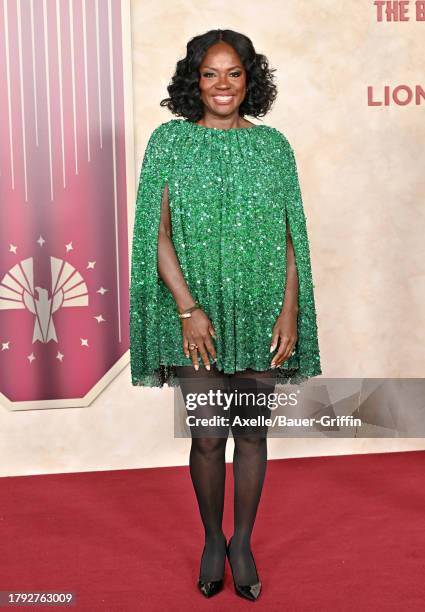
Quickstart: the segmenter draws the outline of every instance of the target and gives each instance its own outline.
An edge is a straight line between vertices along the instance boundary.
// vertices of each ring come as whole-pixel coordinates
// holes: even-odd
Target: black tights
[[[261,403],[259,393],[266,399],[268,394],[275,391],[275,370],[259,371],[247,370],[230,374],[221,373],[212,363],[210,372],[201,366],[197,372],[192,366],[177,366],[177,372],[185,404],[191,393],[207,393],[211,390],[215,391],[214,398],[218,397],[217,392],[235,393],[226,410],[216,406],[210,396],[204,405],[197,405],[194,410],[187,409],[187,413],[196,417],[210,418],[215,415],[228,417],[230,423],[205,426],[191,426],[190,472],[205,532],[205,546],[202,557],[200,575],[203,580],[217,580],[223,577],[226,541],[222,529],[225,477],[225,450],[230,428],[235,444],[233,459],[234,489],[234,530],[230,551],[232,565],[236,581],[240,584],[252,584],[258,580],[251,552],[250,540],[262,491],[267,462],[267,426],[232,423],[235,417],[245,418],[263,415],[268,418],[271,414],[266,402]],[[249,394],[239,397],[240,392]],[[254,398],[259,405],[253,405]]]

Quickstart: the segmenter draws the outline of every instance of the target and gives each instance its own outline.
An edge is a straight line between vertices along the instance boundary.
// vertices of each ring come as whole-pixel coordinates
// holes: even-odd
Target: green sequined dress
[[[213,324],[217,337],[215,341],[218,369],[229,374],[245,369],[268,370],[274,353],[269,352],[273,326],[283,304],[286,274],[286,223],[288,223],[294,249],[299,284],[298,299],[298,337],[294,354],[276,370],[279,383],[297,383],[322,373],[321,369],[308,236],[294,153],[286,137],[276,128],[260,124],[250,128],[215,129],[202,126],[184,119],[172,119],[158,126],[151,134],[142,163],[137,196],[132,249],[130,299],[130,359],[132,384],[154,387],[179,386],[175,366],[193,364],[183,353],[181,326],[173,296],[157,272],[158,233],[163,189],[168,184],[173,244],[184,276],[194,299],[198,301]]]

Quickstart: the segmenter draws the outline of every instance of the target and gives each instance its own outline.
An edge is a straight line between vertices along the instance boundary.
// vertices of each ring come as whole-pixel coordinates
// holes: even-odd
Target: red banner
[[[77,2],[20,2],[4,0],[0,14],[0,303],[0,390],[7,402],[42,402],[39,407],[51,407],[51,401],[88,397],[90,390],[109,373],[129,348],[129,283],[124,88],[121,2],[88,0]]]

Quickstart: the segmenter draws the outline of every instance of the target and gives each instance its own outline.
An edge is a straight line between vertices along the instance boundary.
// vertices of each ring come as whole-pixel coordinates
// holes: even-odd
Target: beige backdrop
[[[215,27],[236,29],[250,36],[259,52],[265,53],[276,70],[279,95],[272,112],[263,121],[283,131],[295,149],[310,238],[323,372],[326,377],[423,377],[425,361],[425,252],[423,236],[425,179],[422,157],[425,129],[423,105],[376,107],[367,105],[367,86],[373,86],[375,99],[382,98],[382,86],[410,85],[413,89],[423,78],[423,40],[425,23],[377,23],[372,0],[345,3],[335,0],[241,2],[210,1],[132,0],[135,157],[135,171],[137,179],[147,138],[158,124],[173,117],[159,106],[178,58],[184,56],[187,39]],[[128,365],[89,408],[14,412],[0,411],[0,429],[3,438],[0,458],[3,475],[187,464],[189,440],[173,438],[173,389],[132,388]],[[271,439],[269,458],[403,450],[425,448],[424,439]],[[230,460],[233,443],[229,442],[227,452]]]

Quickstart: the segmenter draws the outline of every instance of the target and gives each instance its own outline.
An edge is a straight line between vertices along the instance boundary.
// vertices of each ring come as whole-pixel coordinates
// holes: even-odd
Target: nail
[[[199,365],[194,365],[195,370],[198,370],[199,369]]]
[[[206,365],[206,369],[209,370],[210,370],[210,365],[208,365],[210,364]]]
[[[271,345],[270,349],[270,353],[271,351],[272,353],[275,348],[275,345]]]
[[[273,362],[272,361],[271,367],[273,370],[276,366],[277,365]]]

